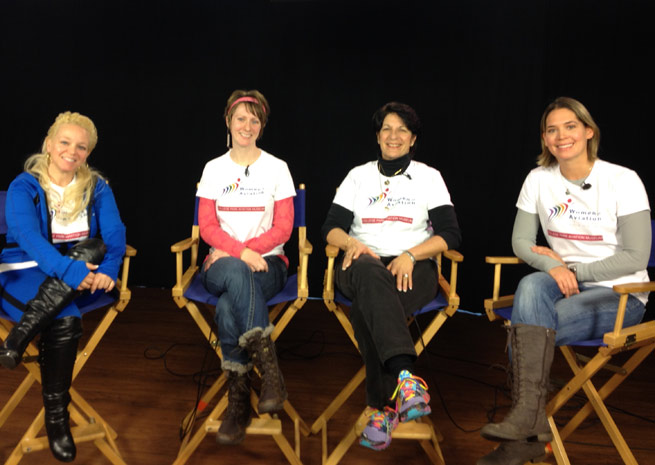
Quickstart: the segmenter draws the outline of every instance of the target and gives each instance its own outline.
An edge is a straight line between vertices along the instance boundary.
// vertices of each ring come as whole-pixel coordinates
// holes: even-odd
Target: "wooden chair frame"
[[[91,441],[113,465],[126,465],[119,451],[116,443],[117,433],[111,427],[80,394],[73,386],[69,390],[72,399],[69,407],[70,417],[75,425],[71,431],[76,444]],[[124,310],[131,298],[131,292],[127,286],[131,256],[136,256],[137,250],[127,245],[120,278],[117,282],[118,298],[106,311],[103,317],[96,327],[83,349],[78,351],[73,373],[73,382],[77,377],[118,314]],[[38,362],[38,349],[32,341],[26,350],[22,364],[28,372],[25,378],[0,411],[0,428],[5,424],[11,414],[18,406],[35,382],[41,384],[41,377]],[[38,436],[44,425],[44,409],[42,408],[5,462],[5,465],[17,465],[25,455],[42,450],[50,450],[47,436]],[[9,320],[0,318],[0,340],[6,339],[14,324]]]
[[[199,271],[198,256],[200,241],[199,227],[196,220],[190,237],[172,245],[171,250],[176,256],[176,283],[172,290],[173,299],[179,308],[186,308],[202,333],[207,339],[217,356],[222,360],[222,355],[218,339],[212,328],[212,320],[207,318],[195,302],[185,297],[185,293]],[[305,226],[298,226],[298,247],[299,261],[297,269],[297,297],[295,301],[275,304],[270,310],[269,315],[270,321],[275,325],[270,338],[275,341],[307,300],[309,295],[308,284],[308,260],[313,248],[307,239]],[[267,414],[262,414],[257,418],[253,418],[250,425],[246,429],[246,434],[271,435],[290,464],[301,465],[300,456],[300,434],[309,436],[309,428],[288,399],[284,404],[284,410],[294,423],[294,448],[282,433],[282,421]],[[207,434],[216,433],[222,424],[219,419],[227,407],[227,392],[218,401],[201,425],[191,434],[185,436],[173,465],[182,465],[187,461]],[[197,415],[203,412],[217,396],[228,379],[223,372],[207,391],[203,395],[195,408],[186,415],[182,428],[186,429]],[[255,411],[258,403],[258,396],[251,389],[251,403]],[[184,255],[187,251],[190,256],[189,266],[184,270]],[[209,312],[213,314],[213,306],[201,303]],[[305,190],[305,185],[300,183],[299,190]]]
[[[592,412],[596,413],[625,464],[636,465],[636,460],[603,401],[618,387],[655,348],[655,320],[629,327],[623,328],[626,305],[630,293],[655,291],[655,282],[614,285],[613,289],[620,297],[614,329],[603,336],[604,345],[598,348],[597,354],[590,359],[584,359],[576,355],[572,346],[559,346],[574,376],[549,402],[546,407],[546,413],[554,438],[550,445],[558,465],[569,465],[570,463],[563,443]],[[485,299],[484,305],[488,318],[492,321],[499,318],[495,310],[512,306],[514,295],[500,296],[501,266],[524,263],[518,257],[486,257],[486,262],[494,266],[494,281],[492,298]],[[589,400],[561,430],[557,427],[552,417],[581,389]],[[592,382],[593,376],[607,366],[614,355],[626,351],[635,351],[621,367],[611,370],[616,373],[598,390]]]
[[[463,256],[455,250],[448,250],[435,257],[438,267],[438,279],[439,291],[446,300],[447,305],[439,310],[414,343],[416,352],[419,356],[448,318],[454,315],[459,307],[460,299],[456,292],[458,264],[463,261]],[[365,368],[363,365],[355,375],[344,387],[312,425],[311,431],[314,435],[320,431],[322,435],[322,465],[336,465],[360,435],[368,419],[364,411],[332,452],[328,455],[327,432],[327,424],[330,419],[349,398],[365,379]],[[392,434],[392,438],[418,440],[432,463],[440,465],[445,464],[439,443],[443,438],[436,430],[431,420],[426,416],[414,421],[399,424]],[[334,314],[355,347],[358,348],[353,329],[347,314],[347,307],[335,300],[334,271],[335,261],[340,249],[329,244],[325,249],[328,262],[324,277],[323,300],[327,308]],[[450,280],[446,280],[442,273],[442,254],[450,263]],[[410,325],[414,317],[407,321]]]

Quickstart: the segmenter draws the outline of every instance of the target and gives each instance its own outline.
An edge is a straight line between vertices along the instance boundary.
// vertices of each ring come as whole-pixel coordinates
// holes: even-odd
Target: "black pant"
[[[384,366],[385,362],[393,356],[404,354],[417,358],[413,341],[407,325],[407,319],[411,314],[425,305],[437,295],[437,265],[431,260],[423,260],[416,263],[413,270],[413,289],[406,292],[399,292],[396,288],[396,279],[385,267],[395,257],[383,257],[381,261],[369,255],[362,255],[346,270],[342,271],[340,262],[336,265],[335,281],[338,288],[351,302],[350,319],[366,368],[366,383],[367,405],[380,409],[389,404],[389,399],[396,386],[396,379]]]

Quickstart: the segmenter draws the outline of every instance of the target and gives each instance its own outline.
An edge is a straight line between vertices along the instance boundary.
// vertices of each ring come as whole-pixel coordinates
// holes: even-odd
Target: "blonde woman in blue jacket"
[[[5,247],[0,254],[0,303],[2,311],[17,322],[0,349],[0,364],[11,370],[18,365],[29,342],[39,334],[39,360],[41,369],[46,430],[53,455],[60,461],[67,462],[74,460],[76,451],[69,424],[68,405],[70,401],[69,389],[81,331],[81,315],[78,308],[114,288],[125,247],[125,228],[121,221],[113,194],[105,180],[85,163],[97,142],[97,130],[89,118],[78,113],[65,112],[60,114],[50,128],[44,141],[41,153],[32,156],[25,162],[25,171],[12,182],[7,193],[5,213],[8,228]]]

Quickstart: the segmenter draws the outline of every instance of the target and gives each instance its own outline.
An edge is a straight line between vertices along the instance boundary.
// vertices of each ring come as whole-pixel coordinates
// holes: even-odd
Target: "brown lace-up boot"
[[[270,337],[273,327],[272,325],[263,330],[256,328],[245,333],[240,339],[240,345],[246,348],[253,362],[261,374],[262,380],[262,384],[258,407],[259,414],[276,412],[282,409],[284,403],[288,397],[284,382],[283,377],[279,369],[274,343]]]
[[[241,443],[245,437],[245,430],[251,421],[250,400],[250,374],[246,372],[242,373],[235,371],[227,371],[228,395],[228,406],[223,416],[221,425],[216,435],[216,439],[217,443],[225,445],[235,445]]]
[[[554,353],[555,339],[555,330],[539,326],[517,324],[510,328],[513,379],[512,390],[512,408],[501,423],[491,423],[484,426],[481,430],[481,435],[487,439],[499,441],[509,440],[514,441],[532,438],[537,441],[547,442],[552,440],[552,434],[545,412],[545,408],[547,401],[549,376]]]

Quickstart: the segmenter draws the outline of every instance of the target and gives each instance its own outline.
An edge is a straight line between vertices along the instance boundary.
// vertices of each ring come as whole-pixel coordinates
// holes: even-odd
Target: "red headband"
[[[261,105],[264,115],[266,115],[266,109],[264,105],[255,98],[253,97],[245,96],[237,99],[231,104],[228,110],[228,114],[234,106],[239,103],[244,102],[248,102],[255,103]]]

